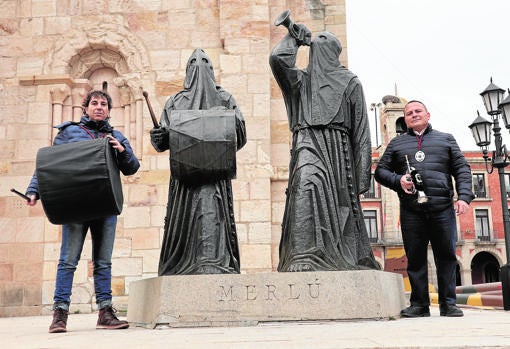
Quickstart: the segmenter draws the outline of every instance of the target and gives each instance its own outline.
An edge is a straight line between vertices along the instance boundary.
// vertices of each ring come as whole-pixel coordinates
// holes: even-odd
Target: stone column
[[[131,138],[131,92],[129,87],[125,84],[120,86],[119,85],[120,97],[120,103],[123,108],[124,122],[124,132],[126,137]]]
[[[88,79],[73,79],[72,94],[72,107],[73,115],[72,117],[73,121],[79,121],[83,113],[82,103],[87,94],[92,88]]]
[[[135,90],[134,96],[135,102],[135,152],[137,155],[138,159],[142,160],[143,150],[143,98],[142,89],[137,89],[139,90]]]
[[[63,121],[62,115],[63,113],[63,103],[65,99],[69,96],[71,92],[70,87],[66,84],[60,84],[50,89],[50,93],[52,102],[52,124],[55,125],[61,124]],[[57,129],[53,128],[52,131],[51,139],[54,139],[58,131]]]

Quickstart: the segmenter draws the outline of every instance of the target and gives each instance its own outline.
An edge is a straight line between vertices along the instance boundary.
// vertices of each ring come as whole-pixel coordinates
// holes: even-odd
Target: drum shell
[[[39,193],[43,208],[50,222],[56,224],[78,223],[111,215],[117,215],[122,212],[123,200],[122,184],[114,150],[106,138],[56,145],[39,149],[36,160],[36,173],[38,181]]]
[[[170,114],[169,137],[170,159],[170,168],[172,175],[182,181],[199,184],[213,181],[236,178],[236,155],[237,147],[235,117],[235,111],[224,109],[212,109],[210,110],[172,110]]]

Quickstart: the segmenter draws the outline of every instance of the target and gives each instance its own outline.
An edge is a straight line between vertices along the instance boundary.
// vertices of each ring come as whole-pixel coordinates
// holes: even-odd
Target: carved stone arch
[[[105,68],[114,70],[117,75],[113,80],[116,90],[118,87],[120,94],[120,108],[117,112],[122,113],[117,120],[121,120],[122,127],[130,141],[139,159],[141,159],[143,143],[143,100],[141,84],[143,77],[150,73],[150,65],[149,56],[145,47],[138,38],[123,25],[122,19],[112,16],[106,16],[105,18],[90,20],[86,19],[76,24],[75,28],[66,33],[49,55],[44,67],[45,74],[58,76],[62,75],[69,76],[72,81],[88,79],[96,72]]]
[[[477,254],[481,252],[485,252],[490,254],[497,260],[500,265],[504,265],[505,264],[502,253],[496,246],[484,246],[482,247],[478,247],[470,252],[470,263],[471,263],[473,259]]]
[[[101,68],[110,68],[116,71],[120,75],[128,73],[129,69],[125,60],[118,52],[110,50],[109,48],[97,49],[92,50],[88,48],[71,58],[69,62],[70,68],[70,76],[76,78],[89,78],[94,71]]]
[[[149,71],[150,65],[149,56],[146,49],[136,36],[125,27],[118,23],[107,23],[96,21],[90,23],[86,23],[80,27],[73,29],[64,35],[50,54],[44,68],[44,74],[67,74],[74,78],[80,77],[71,75],[76,74],[83,73],[85,68],[90,68],[85,65],[81,67],[73,69],[71,63],[79,61],[84,58],[99,54],[104,61],[113,64],[112,59],[117,55],[122,58],[123,63],[119,63],[115,69],[121,74],[132,72],[138,72]]]
[[[502,264],[500,257],[495,248],[490,247],[486,248],[475,249],[474,254],[472,254],[470,264],[472,283],[474,284],[500,281],[500,268]]]

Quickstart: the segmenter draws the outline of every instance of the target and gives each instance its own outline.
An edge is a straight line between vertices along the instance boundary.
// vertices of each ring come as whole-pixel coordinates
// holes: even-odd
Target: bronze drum
[[[224,109],[213,109],[209,110],[172,110],[170,114],[169,136],[170,168],[172,175],[182,181],[199,184],[226,179],[233,179],[236,175],[236,152],[237,148],[235,120],[235,111]]]
[[[39,149],[36,160],[36,173],[38,181],[39,193],[43,208],[50,222],[56,224],[76,223],[111,215],[117,215],[121,213],[123,204],[123,194],[119,170],[116,161],[115,152],[108,142],[108,138],[106,138],[56,145]]]

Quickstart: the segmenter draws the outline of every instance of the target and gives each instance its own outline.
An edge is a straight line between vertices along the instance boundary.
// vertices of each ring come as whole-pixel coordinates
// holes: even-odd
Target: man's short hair
[[[106,99],[108,104],[108,110],[112,110],[112,100],[110,96],[107,92],[99,90],[94,90],[89,92],[83,101],[82,106],[82,107],[87,108],[93,96],[94,97],[100,97]]]
[[[422,105],[425,109],[425,111],[429,112],[428,111],[426,105],[422,102],[418,100],[412,100],[408,101],[405,105],[406,108],[408,104],[413,103],[418,103]]]

